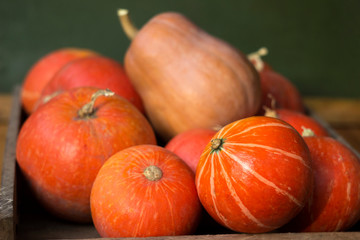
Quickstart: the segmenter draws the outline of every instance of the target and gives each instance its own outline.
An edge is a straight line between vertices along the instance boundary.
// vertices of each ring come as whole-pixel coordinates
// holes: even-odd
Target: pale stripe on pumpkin
[[[228,220],[219,212],[216,202],[216,196],[214,180],[215,176],[214,163],[214,156],[216,153],[212,154],[211,155],[211,164],[210,187],[210,191],[214,208],[216,214],[225,226],[230,227],[228,224]]]
[[[286,124],[278,123],[267,123],[265,124],[261,124],[249,127],[243,130],[242,131],[227,137],[228,138],[235,137],[233,136],[241,135],[245,133],[258,128],[267,127],[282,127],[290,129],[294,129],[292,127]]]
[[[291,158],[298,160],[305,166],[310,169],[310,166],[306,163],[302,157],[292,153],[286,151],[278,148],[271,147],[264,145],[260,144],[244,143],[235,143],[227,142],[226,145],[232,145],[248,147],[262,148],[266,150],[268,150],[272,152],[277,152]]]
[[[238,121],[234,123],[222,134],[223,130],[224,132],[225,127],[224,127],[220,130],[218,134],[215,135],[218,135],[213,138],[219,138],[223,139],[226,134],[232,129],[236,126],[237,126],[240,121]]]
[[[232,154],[223,148],[222,151],[225,153],[235,161],[239,164],[246,170],[250,173],[256,178],[263,183],[275,189],[275,191],[281,194],[286,196],[293,202],[297,205],[301,207],[303,206],[300,201],[299,201],[293,196],[288,192],[279,188],[278,186],[271,181],[270,181],[262,176],[258,173],[250,168],[247,164],[241,161],[236,155]]]
[[[225,179],[225,181],[230,193],[234,200],[241,210],[244,215],[249,219],[255,223],[259,226],[265,228],[269,228],[269,229],[273,228],[272,226],[268,226],[262,223],[253,215],[251,213],[241,200],[236,191],[222,163],[221,158],[219,153],[219,161],[218,161],[221,167],[221,170]]]
[[[205,166],[207,166],[207,164],[209,157],[213,154],[209,154],[205,157],[207,158],[205,159],[201,169],[196,171],[199,171],[197,178],[196,186],[199,192],[200,188],[200,179],[202,179],[202,177]],[[203,154],[205,154],[204,152]]]

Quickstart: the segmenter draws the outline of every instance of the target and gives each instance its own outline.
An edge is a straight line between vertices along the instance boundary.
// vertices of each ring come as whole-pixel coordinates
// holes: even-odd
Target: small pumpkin
[[[148,21],[138,32],[132,25],[128,25],[129,21],[127,10],[120,10],[119,14],[125,31],[132,40],[131,44],[126,53],[124,61],[124,67],[130,79],[143,100],[146,112],[155,130],[163,139],[167,140],[182,132],[195,128],[212,128],[218,126],[223,126],[238,119],[254,115],[259,108],[261,95],[259,77],[254,67],[245,55],[227,43],[210,35],[195,25],[188,19],[179,13],[169,12],[158,14]]]
[[[268,232],[283,226],[301,211],[312,191],[312,171],[309,151],[303,139],[297,131],[283,120],[267,117],[255,116],[236,121],[222,128],[213,138],[204,151],[199,161],[196,173],[196,186],[201,203],[210,215],[223,226],[238,232],[255,233]]]
[[[100,170],[94,182],[91,193],[91,209],[93,221],[97,230],[102,237],[140,237],[161,236],[193,234],[199,223],[202,208],[198,198],[194,181],[194,174],[188,166],[175,154],[161,147],[152,145],[138,145],[120,151],[109,158]]]

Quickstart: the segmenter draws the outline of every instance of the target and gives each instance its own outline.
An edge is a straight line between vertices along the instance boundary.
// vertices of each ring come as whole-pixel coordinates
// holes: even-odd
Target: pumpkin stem
[[[312,129],[304,127],[305,126],[301,126],[301,127],[303,130],[301,135],[303,136],[301,137],[310,137],[315,136],[315,134]]]
[[[216,151],[220,150],[222,146],[224,143],[224,139],[220,138],[215,138],[217,139],[212,139],[211,142],[211,146],[212,152],[215,151]]]
[[[271,99],[271,106],[270,108],[266,106],[263,106],[263,108],[265,111],[265,112],[264,116],[276,118],[278,118],[278,114],[276,112],[276,100],[270,93],[266,96]]]
[[[268,53],[268,49],[265,47],[263,47],[261,48],[255,52],[251,53],[248,55],[248,59],[253,63],[257,71],[260,72],[262,71],[264,67],[264,63],[261,57],[264,56],[266,56]]]
[[[124,32],[130,40],[133,40],[137,34],[139,30],[137,29],[131,20],[129,16],[129,11],[126,9],[118,9],[118,11],[117,13],[121,24]]]
[[[146,178],[151,181],[156,181],[161,179],[163,175],[163,174],[162,170],[158,167],[154,165],[149,165],[151,166],[146,167],[143,173]]]
[[[114,92],[113,92],[108,89],[104,90],[103,89],[96,91],[91,97],[91,101],[83,106],[78,112],[79,119],[80,118],[87,118],[91,117],[94,112],[94,104],[98,97],[103,96],[107,97],[109,96],[113,96],[114,94]]]

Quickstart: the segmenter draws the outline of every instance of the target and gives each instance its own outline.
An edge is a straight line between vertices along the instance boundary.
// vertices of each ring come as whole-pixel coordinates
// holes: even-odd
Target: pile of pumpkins
[[[360,161],[354,152],[330,136],[326,129],[306,114],[302,99],[295,86],[261,59],[266,52],[265,48],[247,56],[225,42],[206,33],[181,14],[169,12],[156,15],[138,31],[132,24],[125,9],[118,12],[125,32],[132,40],[124,58],[124,66],[114,60],[88,49],[68,48],[53,51],[34,64],[24,80],[21,95],[22,104],[28,116],[19,133],[16,152],[18,164],[36,197],[49,212],[60,218],[75,222],[93,222],[101,237],[139,237],[195,234],[200,223],[208,216],[227,229],[245,233],[321,231],[344,231],[354,225],[360,217]]]

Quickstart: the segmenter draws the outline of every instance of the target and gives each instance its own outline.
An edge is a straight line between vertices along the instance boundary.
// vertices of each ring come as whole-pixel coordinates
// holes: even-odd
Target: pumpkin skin
[[[311,130],[316,136],[329,136],[329,134],[327,130],[318,122],[313,118],[297,111],[285,109],[275,109],[273,110],[268,110],[265,114],[265,116],[271,116],[276,117],[288,123],[292,126],[302,135],[305,129],[305,131]]]
[[[48,211],[61,218],[78,222],[91,222],[90,205],[90,193],[92,185],[98,171],[104,162],[113,154],[127,147],[142,144],[156,144],[154,133],[150,125],[143,115],[129,102],[119,96],[105,97],[101,96],[95,102],[95,113],[83,119],[78,116],[79,109],[89,101],[93,93],[99,89],[84,87],[63,92],[36,110],[25,122],[20,131],[17,142],[16,155],[19,166],[37,198]]]
[[[34,111],[36,104],[40,97],[43,89],[46,85],[57,72],[64,66],[68,63],[77,59],[89,56],[97,55],[98,54],[88,49],[74,48],[62,48],[49,53],[41,58],[31,67],[29,71],[25,77],[21,91],[21,101],[25,111],[30,114]]]
[[[195,174],[197,165],[202,153],[206,146],[212,138],[216,133],[216,131],[211,129],[192,129],[187,131],[186,131],[177,135],[173,138],[166,144],[165,148],[171,151],[181,158],[193,171]]]
[[[43,98],[57,92],[73,88],[87,86],[95,87],[105,89],[109,89],[122,97],[126,99],[139,109],[144,114],[144,108],[140,97],[132,85],[121,64],[110,58],[102,56],[91,56],[74,61],[67,65],[55,74],[54,76],[45,87],[40,97]]]
[[[241,118],[254,115],[259,109],[261,94],[259,77],[255,69],[246,56],[225,42],[210,35],[196,26],[181,14],[168,12],[160,14],[154,17],[141,28],[133,40],[125,55],[124,66],[127,74],[143,100],[147,115],[155,130],[159,136],[167,141],[179,133],[195,128],[211,128],[224,125]]]
[[[224,127],[215,135],[202,154],[196,172],[196,186],[201,203],[210,215],[218,222],[229,229],[240,232],[253,233],[269,232],[282,226],[291,220],[303,208],[312,190],[312,172],[309,151],[303,139],[296,130],[284,121],[273,118],[257,116],[243,119],[232,123]]]
[[[272,70],[265,70],[259,72],[260,76],[262,93],[262,101],[261,105],[270,108],[272,104],[273,99],[277,100],[276,101],[276,108],[282,108],[300,112],[303,113],[305,112],[305,109],[302,97],[299,91],[293,83],[288,79],[279,73]],[[263,108],[259,110],[263,113]]]
[[[346,231],[360,219],[360,159],[347,147],[338,141],[330,137],[313,136],[304,138],[309,148],[312,157],[314,176],[314,190],[313,197],[299,214],[284,228],[288,231],[319,232]]]
[[[194,180],[194,174],[188,166],[177,156],[171,152],[159,146],[147,145],[138,145],[121,151],[112,156],[103,166],[98,173],[91,192],[91,208],[94,225],[99,233],[102,237],[138,237],[161,236],[193,234],[198,225],[202,208],[196,192]],[[145,176],[145,170],[150,166],[155,166],[162,171],[162,177],[150,180]]]

